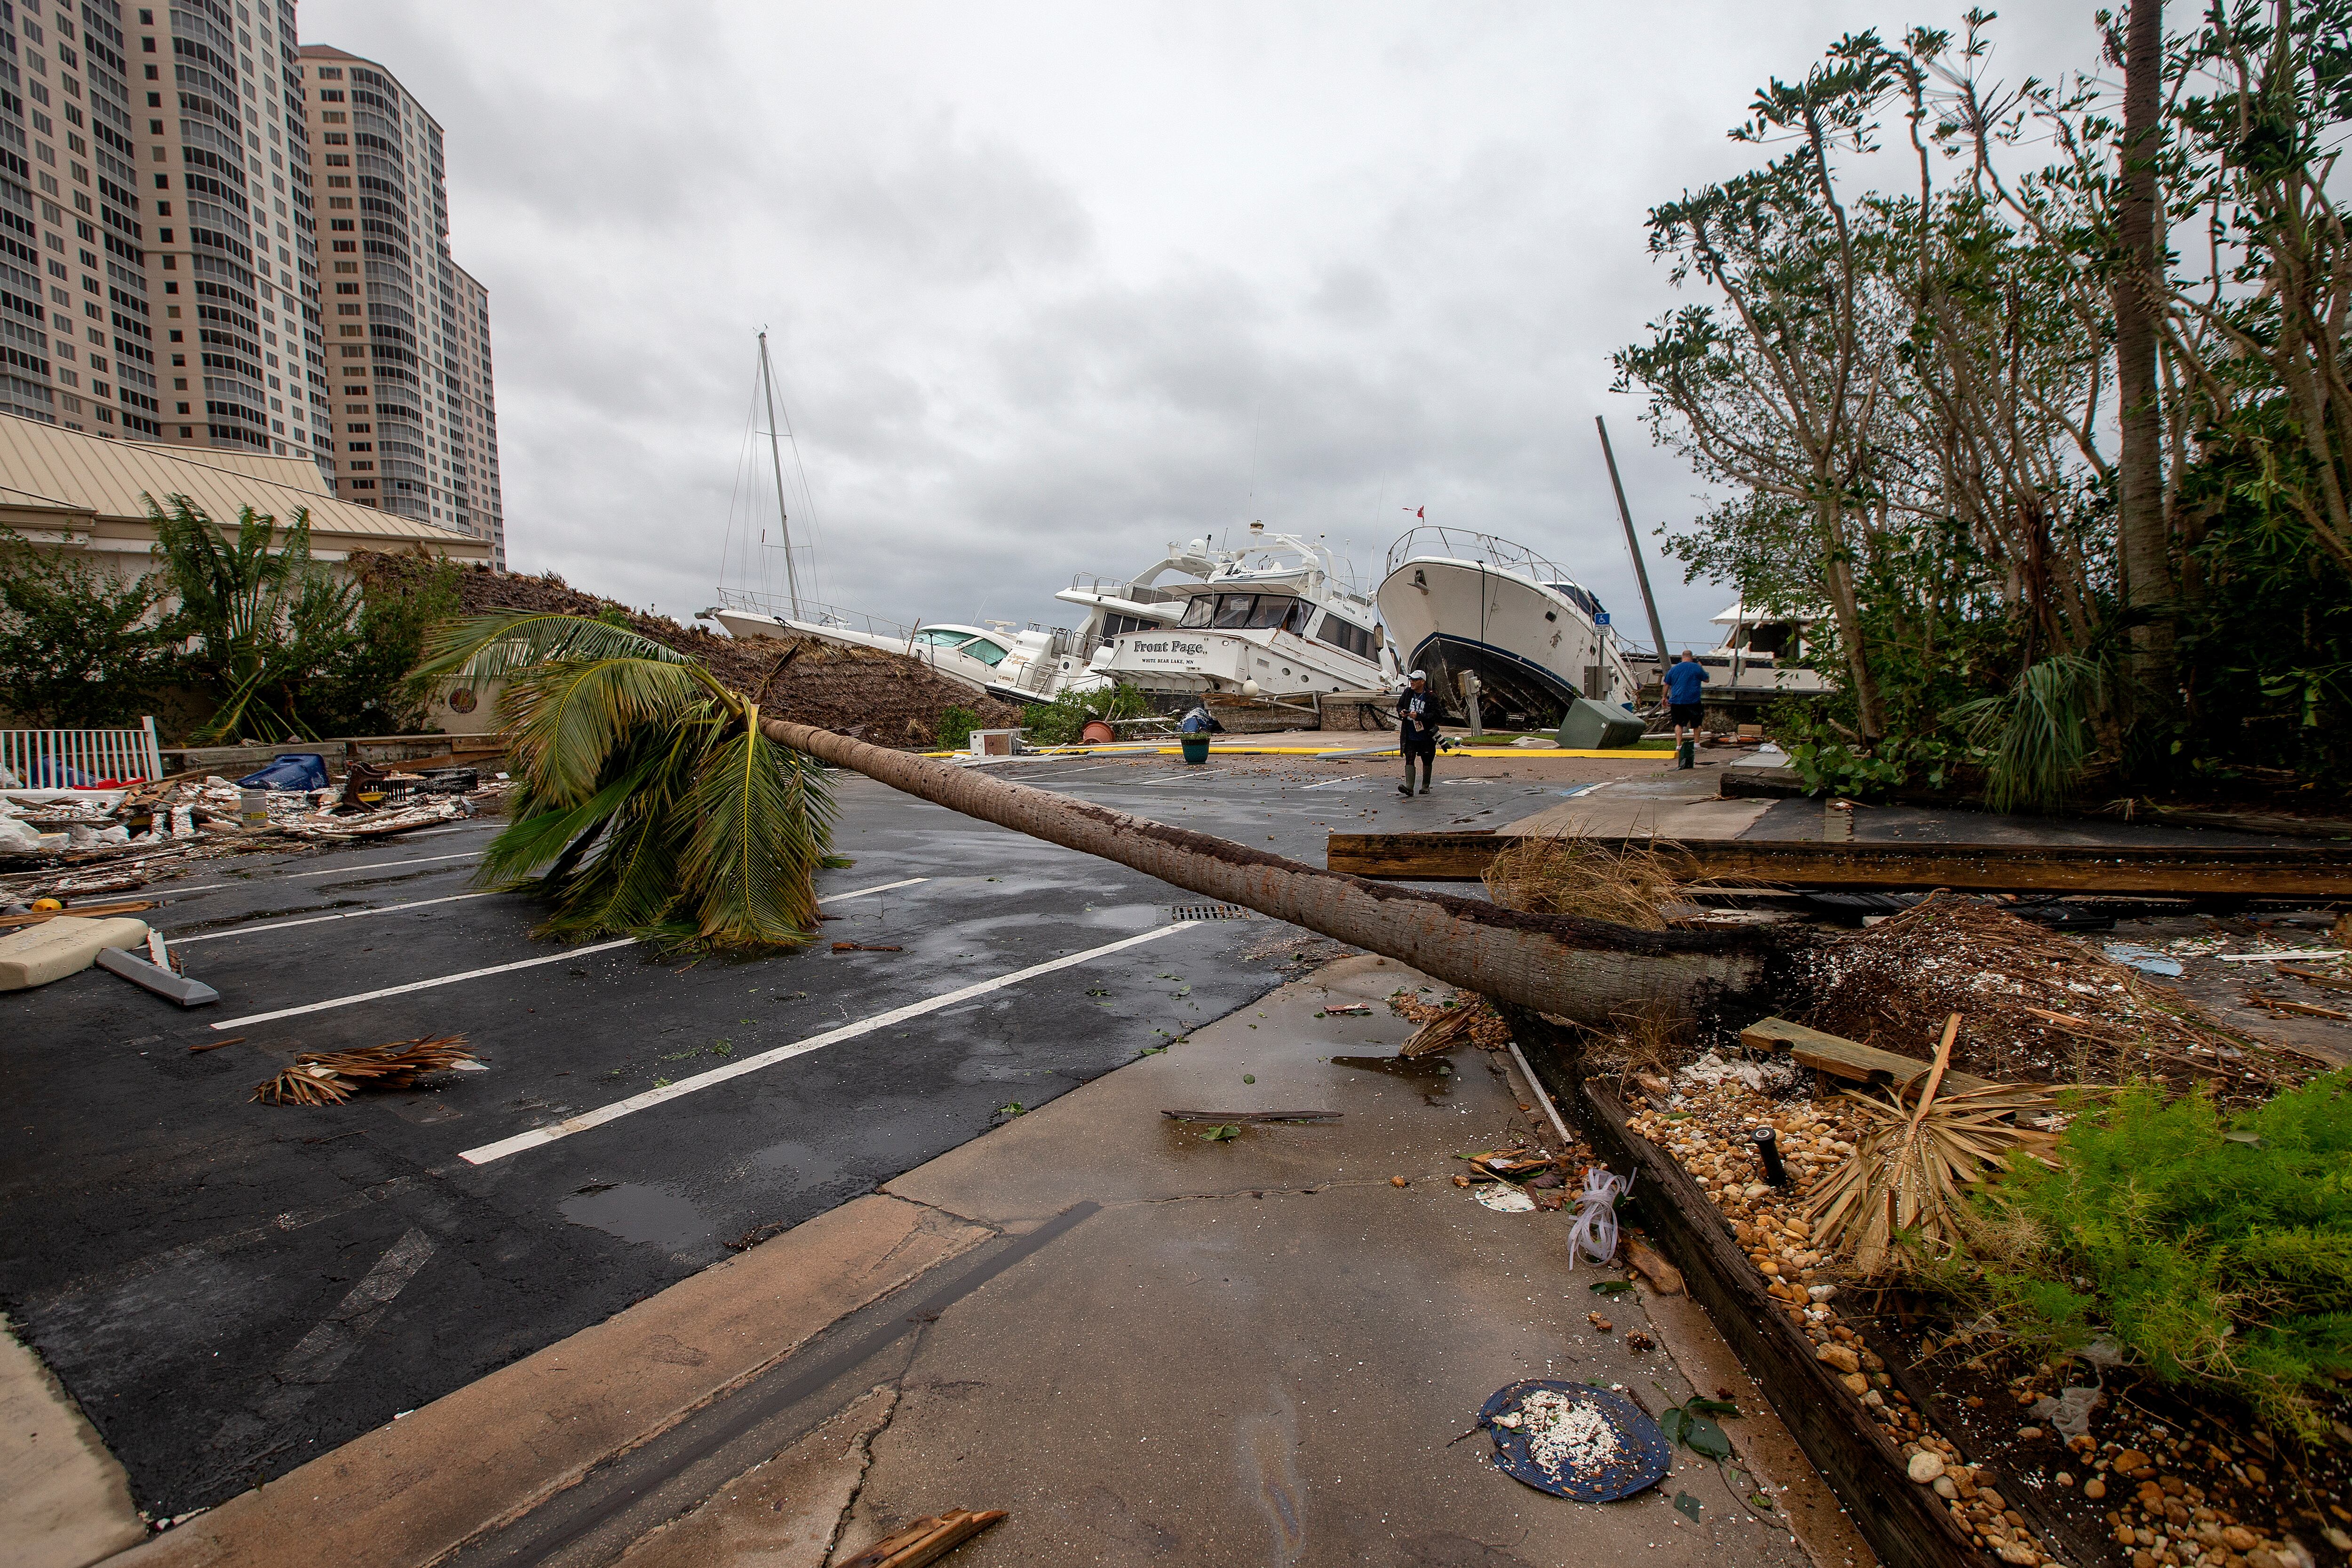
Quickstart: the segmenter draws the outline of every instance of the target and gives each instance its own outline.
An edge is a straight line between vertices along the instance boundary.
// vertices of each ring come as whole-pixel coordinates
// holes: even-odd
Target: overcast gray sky
[[[1675,298],[1643,247],[1646,207],[1756,160],[1724,135],[1768,76],[1795,77],[1844,30],[1956,24],[1960,6],[1861,4],[755,5],[302,0],[299,32],[389,66],[446,127],[454,255],[490,289],[509,564],[685,617],[743,578],[744,530],[773,522],[764,447],[747,448],[757,331],[766,326],[805,471],[821,587],[829,601],[895,618],[1074,621],[1050,596],[1076,573],[1131,574],[1177,541],[1247,524],[1329,537],[1371,583],[1412,510],[1541,549],[1593,587],[1632,632],[1642,615],[1591,424],[1608,414],[1646,550],[1651,528],[1698,510],[1703,489],[1675,458],[1649,445],[1634,398],[1611,395],[1608,357]],[[2092,4],[2045,0],[1995,25],[2003,73],[2052,75],[2096,63]],[[1699,644],[1728,595],[1652,558],[1670,642]]]

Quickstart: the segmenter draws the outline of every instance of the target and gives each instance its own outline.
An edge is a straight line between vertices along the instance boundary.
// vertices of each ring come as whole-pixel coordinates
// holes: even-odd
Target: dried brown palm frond
[[[1600,843],[1580,834],[1529,835],[1512,837],[1481,875],[1490,897],[1503,907],[1536,913],[1574,915],[1650,930],[1664,929],[1668,922],[1661,906],[1675,900],[1682,888],[1697,875],[1694,863],[1678,852]]]
[[[1856,1142],[1855,1154],[1826,1179],[1804,1211],[1817,1242],[1826,1250],[1851,1252],[1857,1274],[1869,1279],[1887,1272],[1899,1235],[1937,1257],[1949,1252],[1964,1230],[1961,1188],[1976,1184],[2025,1142],[2019,1130],[2003,1117],[2048,1103],[2041,1091],[1999,1085],[1938,1095],[1961,1017],[1956,1013],[1948,1020],[1929,1073],[1918,1084],[1916,1097],[1907,1088],[1879,1095],[1850,1093],[1877,1127]]]
[[[293,1066],[256,1088],[254,1100],[269,1104],[322,1105],[341,1103],[357,1088],[406,1089],[423,1075],[453,1069],[476,1060],[462,1034],[424,1037],[336,1053],[306,1052],[298,1056]]]

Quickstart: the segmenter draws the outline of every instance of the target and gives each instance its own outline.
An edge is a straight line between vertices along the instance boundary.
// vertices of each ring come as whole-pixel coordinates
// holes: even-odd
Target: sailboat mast
[[[759,335],[761,379],[770,425],[772,460],[777,489],[780,524],[785,556],[789,594],[794,620],[802,617],[782,475],[779,438],[766,331],[762,330]]]

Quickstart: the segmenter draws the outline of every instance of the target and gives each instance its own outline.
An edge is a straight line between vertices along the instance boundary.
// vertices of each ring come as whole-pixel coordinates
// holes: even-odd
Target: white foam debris
[[[1755,1092],[1768,1094],[1795,1083],[1800,1074],[1793,1059],[1777,1056],[1759,1062],[1742,1058],[1726,1058],[1719,1051],[1712,1050],[1677,1071],[1675,1080],[1683,1087],[1713,1087],[1735,1079]]]
[[[1535,1390],[1521,1402],[1519,1428],[1528,1442],[1530,1457],[1538,1466],[1556,1477],[1605,1464],[1616,1458],[1620,1447],[1616,1435],[1600,1407],[1551,1390]]]

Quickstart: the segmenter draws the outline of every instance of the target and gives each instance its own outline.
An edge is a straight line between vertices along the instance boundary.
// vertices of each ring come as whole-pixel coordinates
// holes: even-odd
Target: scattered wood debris
[[[459,1069],[478,1059],[461,1033],[407,1040],[338,1053],[301,1053],[293,1066],[256,1088],[254,1100],[268,1104],[316,1106],[341,1103],[358,1088],[408,1089],[420,1076]]]
[[[1164,1119],[1181,1121],[1223,1123],[1328,1122],[1341,1120],[1344,1113],[1334,1110],[1295,1110],[1253,1111],[1173,1110],[1163,1110],[1161,1114]]]
[[[1511,1042],[1511,1030],[1488,999],[1470,991],[1455,991],[1433,1001],[1416,992],[1400,989],[1387,999],[1391,1014],[1423,1026],[1400,1047],[1399,1056],[1409,1058],[1438,1054],[1467,1043],[1487,1050],[1504,1050]]]
[[[939,1515],[919,1519],[877,1542],[841,1564],[839,1568],[919,1568],[940,1559],[958,1545],[1008,1516],[1004,1510],[972,1511],[958,1508]]]

